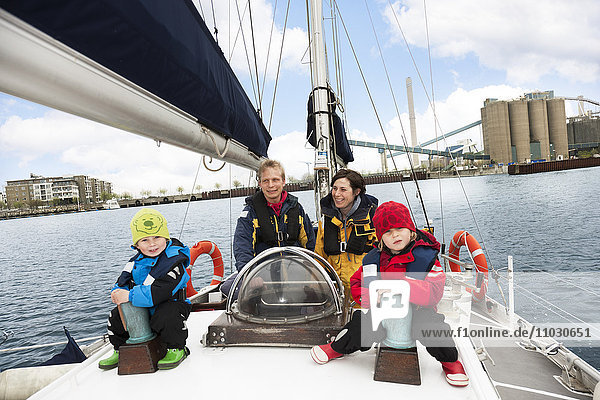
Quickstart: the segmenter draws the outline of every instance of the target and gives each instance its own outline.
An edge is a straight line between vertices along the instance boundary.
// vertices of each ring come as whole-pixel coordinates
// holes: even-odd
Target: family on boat
[[[424,329],[448,329],[443,316],[435,310],[442,296],[446,277],[437,257],[441,245],[430,232],[417,229],[406,206],[391,200],[378,206],[378,199],[367,194],[363,177],[354,170],[340,169],[331,179],[331,192],[320,201],[322,213],[316,234],[310,219],[295,196],[285,191],[285,170],[279,161],[265,159],[258,170],[259,191],[245,199],[245,205],[238,219],[233,240],[233,254],[238,272],[259,253],[272,247],[297,246],[313,251],[329,262],[340,278],[347,296],[355,301],[355,307],[350,320],[331,342],[313,347],[310,351],[312,359],[319,365],[359,350],[369,350],[375,342],[385,344],[386,328],[384,322],[373,330],[369,300],[369,282],[376,280],[404,280],[410,285],[411,336],[422,343],[430,354],[440,362],[448,383],[454,386],[467,386],[469,380],[460,361],[452,337],[433,342],[419,333]],[[132,248],[138,251],[125,266],[111,292],[111,300],[118,306],[129,301],[133,306],[149,308],[151,330],[156,333],[167,350],[165,356],[158,361],[158,369],[176,368],[190,354],[185,344],[188,334],[186,322],[191,310],[190,302],[186,297],[186,286],[190,278],[186,270],[190,263],[190,249],[170,236],[164,216],[154,209],[144,208],[137,212],[131,221]],[[112,369],[118,365],[120,347],[130,338],[116,306],[110,313],[108,324],[109,339],[115,350],[111,356],[98,362],[101,369]],[[230,293],[237,274],[233,274],[218,287],[225,296],[238,296],[237,291]]]

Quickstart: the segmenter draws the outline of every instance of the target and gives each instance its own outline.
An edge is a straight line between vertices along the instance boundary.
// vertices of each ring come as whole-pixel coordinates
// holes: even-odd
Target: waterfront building
[[[596,148],[600,142],[600,115],[594,115],[590,113],[586,115],[579,115],[574,117],[570,117],[567,125],[568,139],[569,145],[580,145],[581,148]]]
[[[484,146],[486,153],[490,155],[492,161],[499,164],[526,163],[535,160],[558,160],[568,158],[567,122],[564,99],[554,97],[554,91],[526,93],[521,98],[509,101],[499,101],[495,99],[486,99],[481,110]]]
[[[31,204],[38,201],[38,205],[50,205],[57,202],[60,204],[76,204],[78,203],[83,205],[99,203],[104,201],[112,195],[112,183],[82,175],[54,177],[46,177],[34,174],[30,174],[30,178],[18,180],[7,181],[6,190],[6,202],[10,207],[16,203],[27,204]]]

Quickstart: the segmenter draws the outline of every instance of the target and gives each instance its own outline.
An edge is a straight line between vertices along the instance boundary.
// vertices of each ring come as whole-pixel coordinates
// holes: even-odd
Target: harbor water
[[[506,294],[507,255],[513,255],[515,268],[516,312],[533,323],[600,323],[600,290],[597,280],[600,276],[600,215],[597,204],[600,197],[600,167],[519,176],[500,175],[420,181],[419,185],[428,218],[434,223],[436,237],[448,245],[453,234],[459,230],[467,230],[476,237],[485,249],[488,260],[500,274],[499,282]],[[14,348],[64,340],[63,326],[67,327],[75,339],[103,335],[106,331],[106,320],[112,307],[109,291],[126,262],[132,255],[129,221],[139,208],[132,208],[57,215],[0,221],[0,303],[2,307],[0,322],[0,343],[4,332],[9,336],[0,349]],[[201,239],[216,242],[223,254],[227,274],[231,268],[231,239],[244,199],[235,198],[154,206],[166,217],[171,234],[190,246]],[[425,222],[415,183],[369,185],[366,190],[382,202],[392,200],[406,203],[405,192],[418,225],[422,226]],[[63,348],[59,346],[0,353],[0,369],[38,365]],[[195,288],[208,284],[212,275],[212,265],[208,256],[202,256],[192,274]],[[595,367],[600,368],[599,344],[580,342],[571,348]],[[313,192],[295,192],[312,219],[315,211]],[[498,294],[494,280],[490,279],[490,293]]]

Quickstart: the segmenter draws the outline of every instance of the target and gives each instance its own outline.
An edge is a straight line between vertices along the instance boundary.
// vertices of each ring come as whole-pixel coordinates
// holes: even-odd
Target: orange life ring
[[[190,267],[186,270],[190,276],[190,279],[187,284],[186,289],[186,295],[188,298],[198,293],[194,288],[191,281],[191,270],[198,256],[202,254],[207,254],[211,256],[213,264],[213,276],[210,285],[217,285],[223,281],[224,271],[224,265],[221,253],[217,245],[210,241],[200,241],[190,248]]]
[[[483,275],[483,281],[479,289],[471,290],[474,300],[479,301],[484,300],[487,289],[488,273],[488,265],[483,251],[480,245],[476,239],[466,231],[457,231],[453,237],[448,250],[448,255],[455,260],[459,260],[460,247],[466,245],[469,252],[475,264],[477,272]],[[449,260],[450,269],[454,272],[460,272],[461,268],[460,265]]]

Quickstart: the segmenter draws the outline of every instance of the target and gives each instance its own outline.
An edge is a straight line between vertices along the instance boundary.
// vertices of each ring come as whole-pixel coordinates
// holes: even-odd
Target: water
[[[506,255],[514,256],[517,290],[516,311],[533,322],[564,323],[563,312],[556,309],[549,310],[539,296],[588,323],[600,323],[600,312],[597,308],[600,291],[596,283],[600,270],[600,214],[596,205],[600,195],[600,167],[521,176],[499,175],[463,178],[462,183],[470,201],[467,205],[459,179],[419,181],[429,219],[433,220],[437,238],[447,243],[456,231],[465,229],[472,233],[487,250],[491,264],[497,269],[506,268]],[[109,290],[126,261],[131,257],[129,221],[138,209],[133,208],[0,221],[0,303],[2,307],[0,329],[15,333],[0,349],[63,341],[62,326],[66,326],[76,339],[100,335],[106,332],[106,320],[112,305],[109,299]],[[222,251],[227,272],[230,268],[232,232],[244,198],[191,202],[182,233],[181,229],[188,204],[182,203],[155,206],[167,219],[171,235],[190,245],[200,240],[213,240]],[[0,354],[0,369],[34,365],[46,360],[63,346]],[[383,201],[392,200],[405,202],[402,187],[397,183],[368,186],[367,191]],[[192,274],[196,289],[208,283],[212,274],[212,265],[208,256],[203,256],[202,265]],[[425,224],[414,183],[403,183],[418,225]],[[600,353],[597,342],[590,347],[572,347],[596,368],[600,368]],[[314,215],[313,192],[296,193],[310,216]],[[439,194],[440,183],[443,191],[444,224],[442,228]],[[472,219],[470,207],[477,218],[477,225]],[[491,281],[490,292],[498,293]]]

